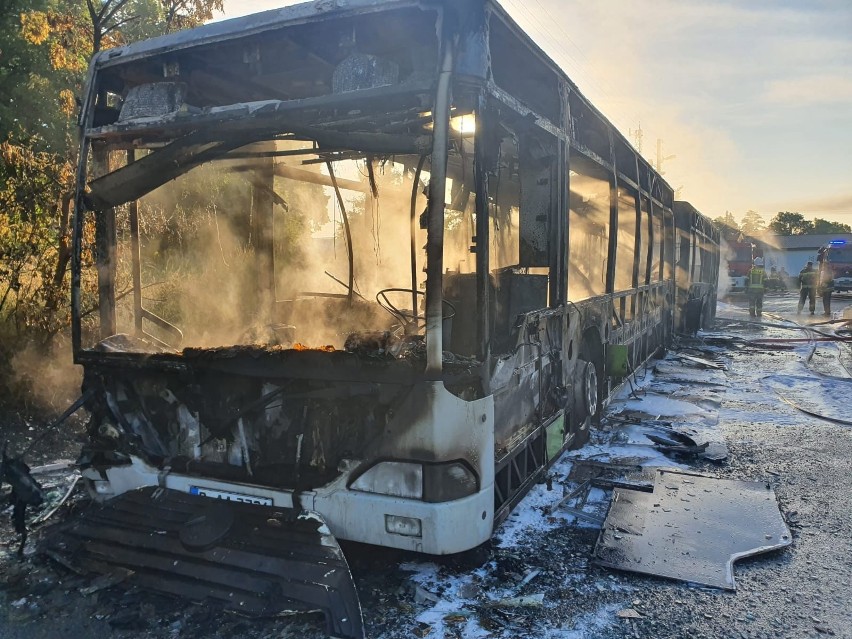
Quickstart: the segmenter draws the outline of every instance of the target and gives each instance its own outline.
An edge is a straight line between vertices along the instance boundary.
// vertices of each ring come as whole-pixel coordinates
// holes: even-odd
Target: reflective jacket
[[[799,272],[799,278],[802,289],[809,288],[815,288],[817,284],[818,272],[814,269],[807,269],[807,267]]]
[[[763,267],[754,266],[750,271],[747,284],[747,288],[752,291],[762,291],[764,287],[765,271]]]

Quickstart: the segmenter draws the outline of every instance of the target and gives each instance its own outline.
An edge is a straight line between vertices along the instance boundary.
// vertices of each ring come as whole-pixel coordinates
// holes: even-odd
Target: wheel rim
[[[598,382],[596,369],[593,363],[589,362],[586,366],[584,384],[586,408],[588,415],[593,416],[596,414],[598,406]]]

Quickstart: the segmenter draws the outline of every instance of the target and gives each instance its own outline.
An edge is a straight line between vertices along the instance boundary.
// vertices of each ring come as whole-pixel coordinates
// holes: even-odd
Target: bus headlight
[[[377,463],[356,479],[351,485],[350,489],[366,492],[416,499],[421,499],[423,495],[423,464],[415,463],[386,461]]]
[[[433,503],[453,501],[477,493],[479,488],[479,482],[475,473],[468,465],[461,461],[425,464],[410,462],[383,461],[376,464],[363,473],[350,485],[350,489],[364,492],[422,500]]]
[[[476,475],[468,466],[461,462],[452,462],[450,463],[432,464],[425,466],[423,497],[424,501],[431,502],[448,502],[478,493],[478,483]]]

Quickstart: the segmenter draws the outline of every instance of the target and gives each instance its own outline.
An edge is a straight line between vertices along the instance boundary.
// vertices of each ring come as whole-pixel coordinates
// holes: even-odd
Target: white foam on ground
[[[764,383],[775,391],[781,397],[795,404],[802,409],[821,415],[829,419],[834,419],[844,421],[852,421],[852,411],[850,411],[850,395],[852,395],[852,382],[836,379],[815,377],[812,373],[810,376],[777,374],[764,378]]]
[[[544,631],[540,636],[544,639],[592,639],[601,635],[602,631],[613,625],[617,619],[616,613],[622,606],[609,604],[601,607],[594,611],[576,618],[570,628],[555,628]]]
[[[498,637],[509,639],[517,638],[516,631],[510,628],[497,632],[484,629],[478,622],[476,606],[495,604],[505,598],[518,596],[519,584],[489,591],[470,589],[477,594],[476,599],[461,597],[460,590],[465,584],[476,584],[493,568],[493,564],[460,576],[442,575],[439,565],[428,563],[402,563],[401,569],[412,573],[410,580],[433,595],[440,599],[417,616],[415,621],[430,626],[428,637],[435,639],[463,636],[467,639],[481,639]],[[546,639],[590,639],[597,636],[605,629],[617,621],[615,613],[625,605],[607,604],[594,611],[577,617],[568,625],[543,630],[537,635]],[[593,585],[596,591],[622,591],[628,594],[632,589],[603,578]],[[542,605],[546,607],[559,606],[559,602],[545,599]],[[447,621],[447,617],[466,617],[465,622]],[[579,573],[568,577],[567,582],[573,577],[579,580],[584,576]],[[441,595],[435,594],[440,589]]]
[[[664,395],[648,393],[640,399],[632,398],[624,403],[624,410],[640,411],[650,415],[662,417],[672,417],[695,416],[705,417],[713,412],[693,403],[676,399],[672,399]]]

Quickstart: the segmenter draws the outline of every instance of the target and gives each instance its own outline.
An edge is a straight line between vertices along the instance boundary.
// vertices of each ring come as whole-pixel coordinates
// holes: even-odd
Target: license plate
[[[190,494],[229,501],[266,506],[274,506],[273,499],[266,497],[261,497],[250,495],[198,486],[190,486]]]

